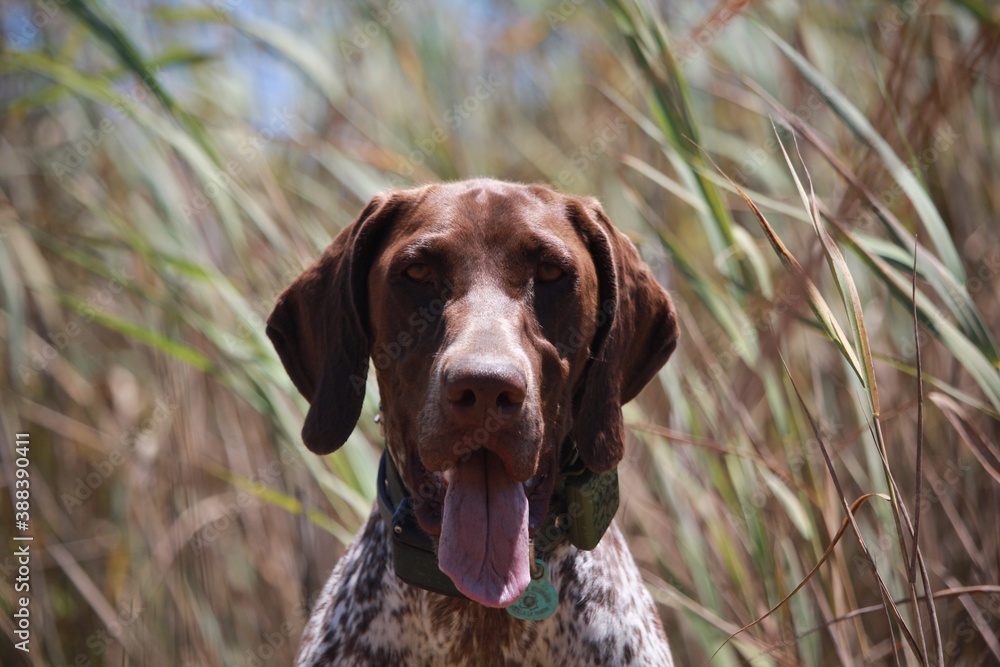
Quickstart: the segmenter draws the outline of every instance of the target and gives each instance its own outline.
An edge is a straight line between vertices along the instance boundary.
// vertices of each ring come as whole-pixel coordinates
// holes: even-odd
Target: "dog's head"
[[[439,565],[465,595],[488,606],[508,606],[520,596],[529,581],[528,541],[545,519],[564,443],[575,444],[584,463],[597,473],[613,469],[623,457],[624,430],[620,405],[632,399],[663,365],[675,347],[678,333],[672,301],[641,262],[633,245],[613,227],[597,201],[560,195],[544,187],[478,180],[428,186],[376,197],[309,268],[280,296],[266,330],[295,385],[310,403],[302,435],[306,446],[322,455],[338,449],[352,432],[361,410],[370,358],[375,364],[389,451],[414,497],[420,527],[437,538]]]

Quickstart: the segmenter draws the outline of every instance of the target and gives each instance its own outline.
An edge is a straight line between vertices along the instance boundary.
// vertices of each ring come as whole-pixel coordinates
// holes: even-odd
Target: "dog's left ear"
[[[369,271],[380,240],[403,204],[401,195],[376,195],[353,223],[341,231],[319,259],[291,284],[279,297],[267,321],[266,331],[293,383],[310,404],[302,430],[303,442],[316,454],[327,454],[342,446],[354,429],[362,408],[370,353],[370,331],[368,319],[367,284]]]
[[[668,294],[657,282],[631,242],[614,227],[598,202],[588,199],[570,199],[568,210],[571,218],[586,240],[597,271],[600,294],[598,328],[591,346],[591,357],[582,388],[575,400],[573,435],[580,455],[587,467],[597,473],[613,469],[623,458],[625,434],[621,406],[635,397],[665,363],[675,348],[679,333],[674,307]]]

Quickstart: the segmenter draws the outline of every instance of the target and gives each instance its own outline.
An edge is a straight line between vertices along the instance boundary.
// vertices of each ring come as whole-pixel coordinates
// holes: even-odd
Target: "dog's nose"
[[[519,412],[526,397],[527,384],[524,373],[515,365],[499,361],[472,360],[450,365],[444,373],[444,392],[448,411],[462,424],[473,426],[482,426],[490,416],[503,419],[511,418]]]

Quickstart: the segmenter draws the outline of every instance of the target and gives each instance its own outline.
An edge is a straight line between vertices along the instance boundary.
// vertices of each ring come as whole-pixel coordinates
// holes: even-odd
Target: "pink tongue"
[[[499,457],[484,450],[478,450],[465,462],[455,467],[446,492],[438,551],[439,568],[452,579],[458,589],[470,599],[490,607],[506,607],[517,600],[530,582],[530,570],[528,560],[528,528],[529,508],[523,485],[509,477]]]

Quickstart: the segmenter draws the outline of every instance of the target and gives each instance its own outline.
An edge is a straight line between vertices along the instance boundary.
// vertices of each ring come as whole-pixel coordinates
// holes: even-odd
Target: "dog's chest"
[[[297,665],[429,665],[469,666],[536,665],[671,665],[670,657],[656,611],[615,525],[593,552],[580,551],[568,545],[557,547],[547,558],[553,586],[559,591],[560,604],[554,615],[542,621],[517,621],[503,610],[489,609],[473,603],[430,593],[401,582],[392,571],[389,533],[379,515],[374,512],[335,570],[321,596],[306,629]]]

